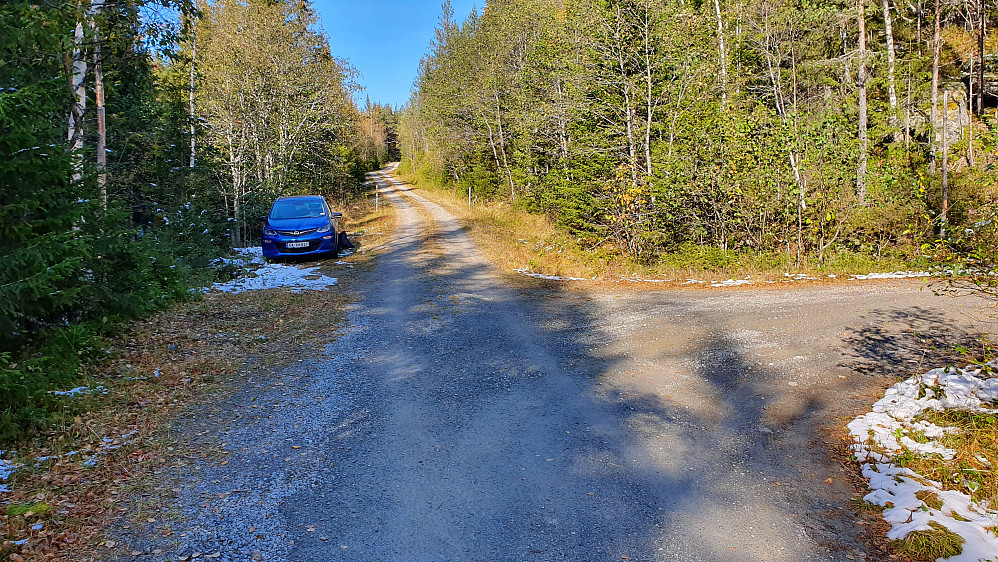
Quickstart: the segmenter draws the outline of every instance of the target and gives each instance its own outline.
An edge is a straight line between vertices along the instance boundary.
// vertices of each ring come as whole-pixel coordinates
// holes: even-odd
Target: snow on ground
[[[919,272],[911,271],[896,271],[898,272],[876,273],[870,273],[863,275],[850,275],[850,280],[866,280],[889,279],[903,279],[908,278],[931,277],[939,274],[926,271]]]
[[[102,457],[113,451],[131,443],[131,438],[139,432],[134,430],[116,438],[104,437],[94,453],[83,461],[83,465],[90,468],[97,466]],[[0,458],[0,488],[0,492],[10,492],[9,486],[5,483],[12,473],[23,465],[17,462]],[[64,453],[34,458],[33,464],[37,466],[41,463],[54,460],[58,466],[60,461],[82,454],[75,450]],[[5,453],[0,450],[0,457]]]
[[[310,290],[324,290],[336,284],[338,279],[325,276],[318,272],[318,267],[299,267],[293,264],[277,263],[266,263],[263,257],[261,247],[235,249],[240,258],[221,258],[219,263],[247,268],[247,272],[231,281],[223,283],[216,283],[203,291],[216,291],[228,293],[240,293],[244,291],[279,288],[289,288],[295,293]]]
[[[884,397],[873,405],[871,412],[858,417],[847,425],[855,441],[851,448],[862,465],[863,476],[868,479],[871,491],[864,499],[868,502],[887,507],[883,512],[884,519],[893,526],[886,536],[892,540],[902,539],[913,531],[930,530],[929,521],[939,524],[964,538],[963,553],[947,559],[956,562],[978,562],[998,559],[998,538],[987,529],[998,528],[998,511],[973,502],[969,495],[956,490],[944,490],[942,484],[923,477],[909,469],[892,464],[892,459],[906,450],[919,455],[939,455],[944,459],[952,459],[955,452],[943,446],[938,439],[947,433],[960,430],[953,428],[943,428],[925,421],[912,421],[925,410],[941,410],[953,408],[994,413],[998,410],[987,406],[998,402],[998,378],[988,377],[979,370],[948,368],[938,368],[898,383],[886,391]],[[942,503],[941,509],[933,509],[915,495],[922,491],[934,493]]]
[[[713,282],[709,285],[712,287],[731,287],[743,285],[750,285],[754,283],[747,278],[745,279],[730,279],[723,281],[717,282]]]
[[[550,275],[532,272],[529,268],[520,268],[512,270],[524,276],[541,279],[560,281],[584,281],[588,279],[583,278],[569,277]]]
[[[79,395],[101,393],[107,395],[108,391],[104,386],[99,386],[92,388],[85,386],[81,386],[65,391],[49,391],[49,393],[58,396],[74,397]]]
[[[4,483],[16,469],[18,465],[13,461],[7,460],[0,458],[0,492],[10,492],[8,486]],[[0,456],[4,455],[4,451],[0,450]]]

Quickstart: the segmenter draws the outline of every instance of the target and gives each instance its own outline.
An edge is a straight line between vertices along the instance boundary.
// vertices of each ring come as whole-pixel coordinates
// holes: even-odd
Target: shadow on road
[[[939,311],[923,307],[916,307],[908,310],[875,310],[862,317],[862,325],[851,330],[845,339],[847,345],[845,366],[856,371],[866,374],[892,378],[903,377],[938,366],[964,363],[968,360],[956,351],[957,346],[975,347],[975,342],[980,335],[954,324]]]
[[[368,298],[363,313],[371,353],[348,379],[348,389],[369,413],[359,425],[349,412],[342,417],[360,430],[329,432],[324,444],[331,456],[330,480],[343,484],[297,496],[281,510],[290,521],[314,521],[316,533],[299,532],[292,559],[325,559],[341,553],[344,559],[475,560],[827,560],[821,541],[851,541],[852,530],[825,493],[814,493],[836,465],[825,453],[813,413],[824,406],[811,397],[788,405],[774,383],[781,380],[780,370],[760,368],[726,332],[725,322],[706,319],[711,336],[695,343],[703,360],[676,376],[688,377],[707,402],[696,409],[654,393],[619,387],[612,377],[630,358],[605,352],[617,336],[588,299],[547,283],[517,291],[497,281],[484,260],[477,257],[456,221],[437,223],[433,236],[439,248],[427,243],[428,232],[405,214],[410,203],[395,201],[403,218],[395,245],[382,254],[373,279],[380,289]],[[342,553],[315,539],[321,534],[350,547]]]

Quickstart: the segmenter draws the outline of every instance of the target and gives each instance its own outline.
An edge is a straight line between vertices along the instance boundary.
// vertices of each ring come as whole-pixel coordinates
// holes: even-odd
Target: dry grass
[[[994,471],[998,461],[998,410],[993,414],[973,412],[964,410],[947,410],[926,412],[921,418],[942,427],[957,427],[960,433],[948,434],[939,439],[941,444],[956,451],[956,456],[951,460],[944,460],[938,456],[905,455],[900,459],[904,466],[911,469],[925,477],[943,484],[944,488],[960,491],[969,495],[977,502],[998,505],[998,477]]]
[[[176,441],[169,427],[187,409],[217,401],[219,395],[239,387],[241,379],[250,375],[248,363],[264,366],[263,373],[313,353],[321,353],[342,326],[345,305],[353,299],[349,284],[357,273],[373,266],[373,256],[392,235],[394,216],[389,208],[376,213],[362,205],[344,210],[348,233],[364,232],[352,238],[358,246],[357,253],[341,259],[355,266],[351,269],[325,261],[323,269],[334,268],[340,283],[334,290],[293,294],[283,289],[232,294],[209,294],[199,301],[181,305],[145,321],[137,322],[110,346],[108,361],[89,368],[84,377],[91,387],[102,386],[109,392],[72,400],[86,400],[86,412],[69,424],[53,429],[36,442],[19,446],[18,460],[26,466],[11,476],[7,510],[0,514],[0,560],[78,559],[102,559],[117,545],[103,537],[105,526],[121,515],[144,518],[142,504],[155,505],[175,492],[160,487],[156,476],[175,464],[218,456],[219,451]],[[96,454],[97,463],[91,469],[83,462]],[[58,456],[48,461],[34,462],[44,456]],[[107,449],[107,439],[120,448]],[[26,539],[22,546],[13,542]]]
[[[905,556],[914,561],[931,561],[941,558],[946,558],[960,554],[962,550],[964,541],[961,537],[937,523],[933,521],[929,523],[933,530],[916,531],[908,534],[905,538],[892,543],[895,552]]]

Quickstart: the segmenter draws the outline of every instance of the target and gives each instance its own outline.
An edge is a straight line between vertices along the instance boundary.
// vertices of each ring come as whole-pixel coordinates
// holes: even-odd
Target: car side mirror
[[[258,222],[266,222],[267,218],[266,216],[261,216],[257,218]]]
[[[331,211],[330,216],[335,219],[339,219],[342,218],[342,213],[338,212],[332,212]]]

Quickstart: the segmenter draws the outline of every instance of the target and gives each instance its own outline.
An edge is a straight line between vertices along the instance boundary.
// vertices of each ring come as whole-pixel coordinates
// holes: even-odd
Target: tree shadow
[[[903,377],[937,366],[966,362],[967,358],[957,351],[958,346],[973,348],[980,334],[955,325],[940,312],[924,307],[915,307],[901,311],[889,309],[873,310],[861,317],[862,324],[848,333],[844,340],[847,347],[844,351],[845,359],[842,365],[860,373],[891,378]]]
[[[757,365],[721,319],[706,319],[710,335],[694,343],[703,358],[688,373],[714,402],[697,411],[651,392],[638,392],[615,385],[613,375],[630,357],[604,353],[602,344],[619,338],[590,301],[547,281],[514,289],[499,283],[485,260],[464,260],[456,253],[409,261],[422,250],[426,232],[403,228],[395,245],[380,258],[398,265],[383,270],[384,292],[370,299],[363,324],[374,327],[366,338],[385,348],[373,350],[354,376],[351,390],[369,413],[365,432],[329,433],[320,441],[337,468],[326,470],[329,480],[346,484],[286,500],[282,513],[293,524],[302,512],[333,513],[319,518],[315,532],[352,546],[342,553],[300,530],[291,559],[440,560],[655,559],[678,556],[690,560],[820,560],[828,551],[814,543],[856,544],[855,534],[840,507],[845,498],[821,491],[821,481],[839,468],[822,444],[817,412],[827,405],[810,396],[787,402],[783,372]],[[432,235],[447,243],[463,234],[460,224],[437,224]],[[781,403],[777,416],[769,408]]]

